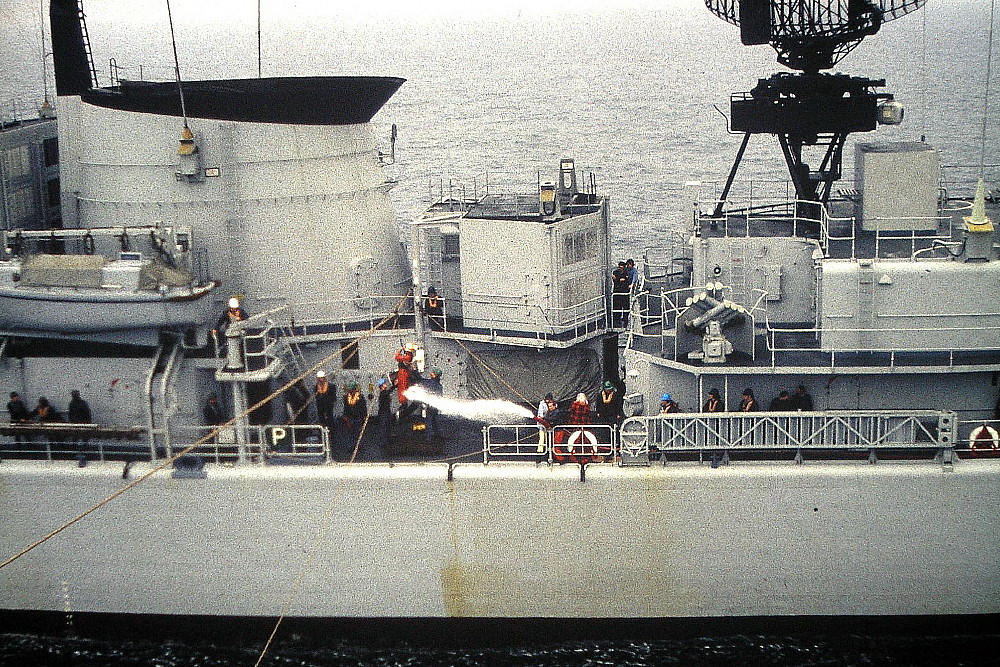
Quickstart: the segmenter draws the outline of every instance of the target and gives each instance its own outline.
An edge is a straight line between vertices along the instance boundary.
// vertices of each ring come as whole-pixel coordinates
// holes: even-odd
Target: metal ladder
[[[91,75],[91,79],[93,87],[98,87],[97,71],[94,62],[91,45],[85,19],[85,14],[83,6],[83,0],[77,0],[77,9],[81,27],[84,48],[86,53]]]
[[[299,377],[307,370],[307,363],[298,344],[294,339],[294,334],[292,322],[277,325],[284,342],[284,347],[286,351],[286,366],[291,377]]]
[[[747,259],[744,244],[740,243],[734,243],[730,249],[730,260],[729,281],[732,289],[733,297],[733,301],[744,304],[749,302],[749,295],[747,287],[746,270],[746,265]]]
[[[420,259],[422,276],[427,280],[427,287],[433,286],[440,291],[443,279],[442,270],[442,239],[439,229],[433,228],[424,229],[423,250]]]
[[[858,316],[857,321],[859,330],[859,348],[867,348],[872,344],[873,334],[870,330],[874,324],[874,308],[875,272],[872,260],[863,260],[859,262],[858,279]]]
[[[306,378],[303,376],[308,368],[306,360],[298,344],[294,339],[293,324],[289,322],[281,325],[279,329],[283,342],[284,354],[286,362],[282,371],[278,376],[284,384],[298,377],[298,382],[283,396],[288,414],[289,422],[293,422],[309,403],[308,391],[305,387]]]

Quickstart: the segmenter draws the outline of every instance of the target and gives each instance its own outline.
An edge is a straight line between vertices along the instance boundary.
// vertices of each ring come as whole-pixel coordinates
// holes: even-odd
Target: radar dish
[[[832,67],[867,36],[875,34],[883,22],[898,18],[923,6],[926,0],[704,0],[708,9],[721,18],[741,28],[741,37],[744,45],[771,44],[778,54],[778,61],[793,69],[814,72]]]

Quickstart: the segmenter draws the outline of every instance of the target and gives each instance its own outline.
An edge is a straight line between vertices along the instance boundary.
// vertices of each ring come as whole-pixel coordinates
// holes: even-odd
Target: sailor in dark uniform
[[[343,397],[343,413],[342,417],[345,427],[346,443],[349,451],[353,451],[353,449],[358,443],[362,428],[368,417],[367,401],[361,392],[357,383],[353,381],[347,384],[345,393]]]
[[[334,431],[334,419],[333,415],[336,398],[336,387],[328,381],[325,370],[319,370],[316,375],[316,384],[314,394],[314,398],[318,424],[327,428],[331,442],[332,442]]]
[[[444,321],[443,300],[437,293],[435,288],[432,286],[428,288],[427,294],[423,300],[423,310],[434,329],[444,330]]]
[[[10,392],[10,400],[7,405],[11,424],[22,424],[30,421],[30,414],[25,404],[17,392]],[[17,432],[14,436],[15,442],[20,443],[27,441],[29,437]]]
[[[798,385],[792,398],[794,405],[793,410],[809,411],[814,411],[814,406],[813,399],[807,391],[805,385]]]
[[[715,388],[709,389],[709,397],[703,407],[703,411],[709,413],[714,413],[723,412],[725,409],[724,403],[722,402],[719,390]]]

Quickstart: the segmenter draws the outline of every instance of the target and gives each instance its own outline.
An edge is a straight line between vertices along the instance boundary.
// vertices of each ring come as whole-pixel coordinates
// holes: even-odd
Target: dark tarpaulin
[[[533,412],[545,394],[551,392],[558,401],[572,400],[582,390],[592,402],[600,390],[602,368],[598,354],[593,349],[542,350],[525,349],[477,352],[475,357],[469,356],[467,368],[468,387],[469,397],[476,399],[504,399],[523,404],[527,398]],[[521,395],[517,395],[488,369],[495,371],[508,384]]]

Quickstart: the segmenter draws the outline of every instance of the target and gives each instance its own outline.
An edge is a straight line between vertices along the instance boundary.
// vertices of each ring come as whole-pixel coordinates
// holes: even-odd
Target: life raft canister
[[[573,431],[563,445],[562,441],[565,436],[566,430],[556,430],[556,443],[553,449],[553,458],[558,461],[569,461],[583,465],[594,461],[597,457],[598,437],[591,431],[580,428]]]
[[[1000,449],[1000,433],[994,428],[986,424],[982,424],[970,433],[970,446],[973,451],[995,451]]]

